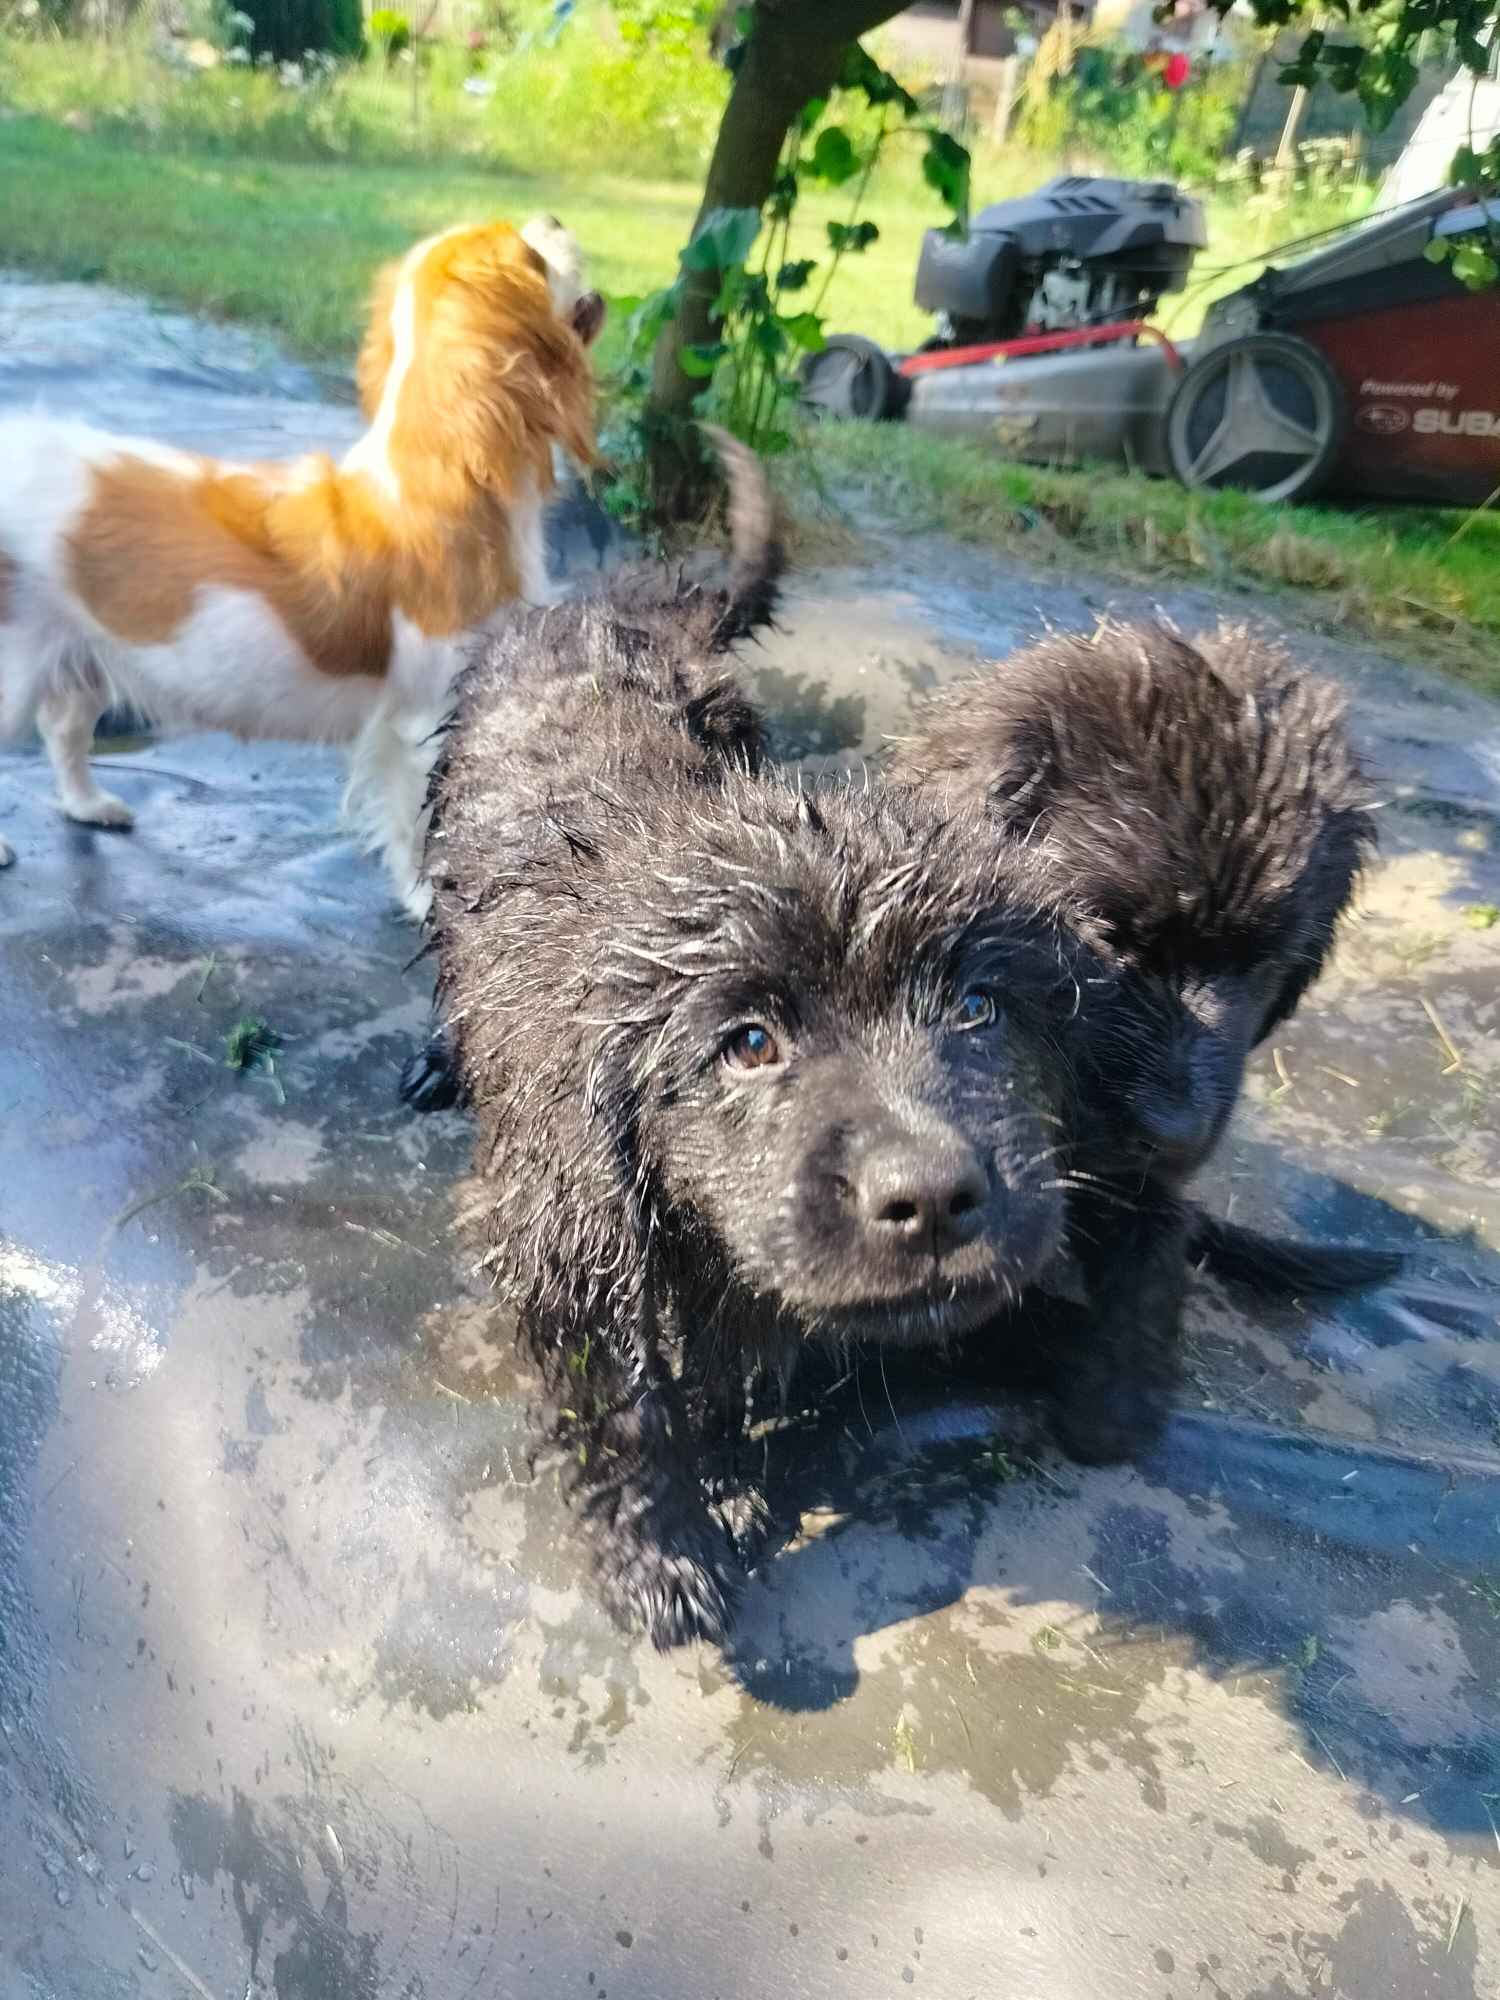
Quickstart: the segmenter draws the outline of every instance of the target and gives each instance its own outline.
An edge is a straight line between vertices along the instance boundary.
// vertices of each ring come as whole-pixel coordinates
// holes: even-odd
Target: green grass
[[[56,275],[103,281],[171,303],[265,326],[312,358],[348,358],[356,344],[370,279],[377,266],[423,234],[463,218],[558,211],[586,246],[594,279],[607,294],[635,294],[668,282],[696,211],[699,191],[693,184],[481,167],[463,162],[397,165],[329,164],[146,149],[126,138],[78,132],[23,115],[0,123],[0,184],[25,190],[25,197],[0,205],[0,260]],[[910,301],[915,241],[937,211],[914,194],[882,204],[889,235],[861,258],[846,260],[826,307],[834,321],[896,341],[916,338],[924,322]],[[807,204],[795,247],[817,250],[825,216],[844,213],[832,203]]]
[[[466,96],[463,52],[439,49],[423,81],[419,120],[412,124],[409,77],[367,63],[320,87],[287,92],[270,75],[230,67],[188,76],[163,68],[140,37],[112,43],[0,38],[0,185],[25,192],[0,204],[0,259],[59,274],[105,280],[169,302],[267,326],[305,355],[338,359],[352,352],[372,271],[422,233],[464,217],[557,209],[583,239],[603,290],[634,295],[669,281],[696,208],[703,164],[723,97],[722,79],[703,62],[632,61],[600,37],[575,34],[556,51],[536,51],[491,65],[492,99]],[[863,212],[881,228],[879,242],[841,265],[823,306],[831,329],[862,330],[891,345],[916,342],[929,328],[911,296],[921,230],[944,217],[917,174],[915,142],[895,137]],[[1236,199],[1209,197],[1211,245],[1191,292],[1165,302],[1173,331],[1191,332],[1210,299],[1242,280],[1237,260],[1346,211],[1334,197],[1259,210]],[[1029,189],[1059,164],[1015,151],[979,157],[975,186],[986,203]],[[799,208],[793,255],[826,255],[825,223],[849,215],[849,196],[809,192]],[[566,148],[562,135],[582,132],[588,144]]]
[[[301,88],[287,88],[276,72],[226,62],[202,71],[166,56],[153,40],[153,9],[138,9],[131,29],[108,37],[0,36],[0,98],[20,110],[157,148],[259,155],[281,160],[360,160],[367,164],[465,160],[490,167],[555,158],[573,136],[592,169],[635,172],[648,157],[660,173],[699,178],[725,101],[726,77],[696,54],[659,48],[639,60],[610,34],[607,0],[593,0],[586,17],[554,48],[534,46],[473,56],[455,39],[426,45],[416,79],[408,62],[343,64],[330,74],[310,68]],[[488,95],[473,96],[464,87],[471,76]]]

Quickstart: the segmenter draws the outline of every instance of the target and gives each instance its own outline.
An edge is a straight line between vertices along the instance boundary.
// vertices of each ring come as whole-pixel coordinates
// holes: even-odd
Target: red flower
[[[1191,67],[1188,57],[1180,51],[1171,55],[1167,60],[1162,71],[1163,82],[1168,90],[1176,90],[1182,87],[1188,79]]]

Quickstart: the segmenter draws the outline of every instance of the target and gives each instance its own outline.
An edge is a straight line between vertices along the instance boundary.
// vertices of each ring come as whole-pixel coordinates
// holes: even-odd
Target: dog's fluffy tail
[[[1359,1246],[1303,1243],[1271,1237],[1194,1210],[1189,1255],[1202,1261],[1215,1276],[1247,1285],[1263,1293],[1282,1296],[1334,1296],[1368,1289],[1391,1280],[1403,1270],[1406,1261],[1402,1253]]]
[[[713,628],[714,650],[721,650],[771,623],[778,597],[778,586],[786,565],[784,531],[779,509],[759,456],[721,427],[704,424],[702,428],[723,464],[728,482],[732,564],[728,587],[728,604]]]

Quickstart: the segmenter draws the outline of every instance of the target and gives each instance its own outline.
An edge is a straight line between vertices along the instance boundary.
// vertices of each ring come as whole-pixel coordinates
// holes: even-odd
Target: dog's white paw
[[[68,818],[78,823],[118,829],[128,829],[134,825],[134,812],[124,801],[108,793],[101,792],[94,797],[65,804],[64,810]]]
[[[426,919],[431,907],[433,896],[431,883],[423,879],[401,899],[407,916],[414,924],[421,925]]]
[[[0,838],[0,869],[10,866],[16,858],[14,849],[4,840]]]

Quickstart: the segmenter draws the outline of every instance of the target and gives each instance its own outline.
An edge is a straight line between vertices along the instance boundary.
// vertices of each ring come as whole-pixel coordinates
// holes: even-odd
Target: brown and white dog
[[[381,275],[357,374],[368,430],[338,465],[322,454],[278,464],[228,464],[39,415],[0,421],[0,740],[39,727],[67,816],[94,825],[128,827],[130,809],[97,785],[88,760],[96,722],[111,703],[127,703],[166,729],[226,729],[246,738],[312,739],[353,745],[345,807],[368,848],[382,850],[407,911],[420,918],[430,897],[420,866],[432,742],[468,644],[505,605],[549,600],[542,517],[559,449],[585,466],[594,460],[592,375],[586,349],[604,319],[603,300],[584,289],[576,242],[552,217],[516,229],[504,223],[455,228],[424,241]],[[0,841],[0,867],[15,858]]]

